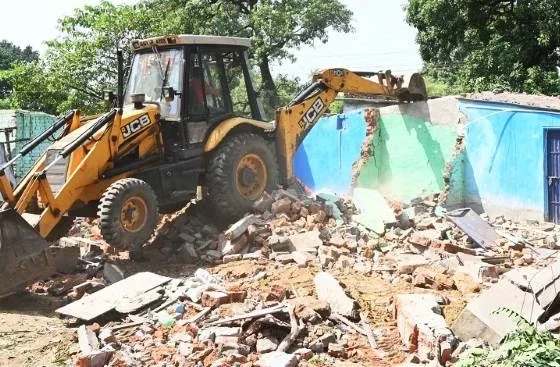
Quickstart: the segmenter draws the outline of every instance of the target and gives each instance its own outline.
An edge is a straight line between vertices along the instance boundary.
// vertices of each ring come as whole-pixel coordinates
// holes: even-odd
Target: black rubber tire
[[[103,238],[109,245],[119,250],[135,250],[142,246],[149,239],[153,233],[157,224],[158,218],[158,204],[156,196],[150,185],[144,181],[133,178],[125,178],[117,181],[108,187],[103,194],[99,202],[98,211],[100,231]],[[147,218],[142,228],[135,232],[128,231],[121,223],[121,215],[122,207],[126,200],[134,196],[141,197],[147,205]]]
[[[208,197],[212,208],[221,219],[237,219],[246,213],[252,210],[253,201],[246,198],[236,189],[235,178],[235,170],[241,159],[247,154],[254,154],[259,156],[265,164],[267,173],[267,181],[265,189],[269,192],[277,188],[279,181],[279,171],[277,161],[271,145],[262,136],[251,133],[241,133],[227,137],[213,153],[208,163],[206,177]]]

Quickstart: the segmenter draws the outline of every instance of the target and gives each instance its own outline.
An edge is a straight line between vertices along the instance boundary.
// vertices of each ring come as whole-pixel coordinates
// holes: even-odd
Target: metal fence
[[[5,154],[4,158],[8,160],[15,156],[27,142],[48,128],[55,121],[55,116],[49,115],[44,113],[19,110],[0,110],[0,144]],[[16,181],[21,180],[32,167],[37,160],[43,153],[50,143],[47,139],[27,155],[18,161],[13,168],[13,173]]]

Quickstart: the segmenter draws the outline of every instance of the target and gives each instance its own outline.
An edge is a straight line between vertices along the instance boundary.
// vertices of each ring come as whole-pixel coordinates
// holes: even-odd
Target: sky
[[[329,40],[325,45],[318,41],[313,47],[307,46],[293,52],[297,59],[295,63],[276,64],[272,66],[274,74],[285,74],[292,77],[299,77],[305,82],[314,70],[327,68],[340,67],[361,71],[376,71],[390,69],[396,74],[408,74],[419,70],[422,65],[415,39],[416,31],[405,22],[405,13],[403,9],[404,0],[341,0],[354,14],[352,24],[356,30],[352,33],[346,34],[333,32],[329,32]],[[46,49],[44,41],[55,38],[58,34],[57,20],[63,16],[71,14],[75,8],[99,3],[99,0],[16,0],[3,3],[3,14],[14,14],[9,17],[4,16],[0,24],[0,39],[6,39],[21,47],[29,45],[42,52]],[[138,0],[111,0],[116,4],[129,4]]]

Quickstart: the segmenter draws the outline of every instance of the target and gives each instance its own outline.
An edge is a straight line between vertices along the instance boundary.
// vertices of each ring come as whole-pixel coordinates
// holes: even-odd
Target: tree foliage
[[[58,113],[69,107],[80,107],[91,113],[99,108],[98,100],[103,89],[114,88],[116,81],[116,49],[124,51],[126,60],[130,60],[129,46],[132,39],[169,34],[205,34],[248,37],[252,38],[251,60],[260,74],[258,87],[267,107],[278,107],[285,99],[284,95],[290,92],[293,86],[283,77],[276,81],[269,68],[272,62],[286,59],[295,60],[291,50],[316,41],[327,42],[329,29],[346,32],[351,31],[350,24],[352,13],[338,0],[145,0],[133,5],[114,5],[104,0],[97,5],[78,9],[71,15],[59,20],[60,37],[47,43],[48,48],[44,62],[33,66],[54,81],[61,90]],[[18,67],[11,71],[10,78],[18,81],[16,89],[29,89],[24,80],[26,68]],[[17,90],[18,98],[13,100],[21,105],[28,105],[25,99],[26,94]],[[44,106],[43,110],[51,109],[50,104]],[[288,89],[279,92],[278,87]],[[46,90],[42,90],[42,94],[48,94]]]
[[[0,41],[0,71],[10,69],[15,62],[28,62],[37,61],[39,57],[38,53],[28,46],[23,49],[6,40]],[[7,81],[0,79],[0,99],[5,99],[12,89],[12,86]]]
[[[498,89],[522,92],[553,94],[560,93],[560,88],[557,68],[560,61],[560,34],[557,29],[560,24],[560,1],[556,0],[409,0],[407,8],[407,21],[419,31],[417,39],[427,74],[440,81],[452,84],[465,92]]]

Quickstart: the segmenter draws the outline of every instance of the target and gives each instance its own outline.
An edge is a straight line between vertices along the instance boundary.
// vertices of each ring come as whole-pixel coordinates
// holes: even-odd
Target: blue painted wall
[[[362,110],[350,113],[321,118],[314,126],[298,149],[294,158],[294,173],[304,184],[316,192],[329,191],[340,194],[346,194],[350,191],[352,178],[352,166],[360,157],[361,146],[366,136],[366,125]]]
[[[466,148],[463,164],[464,180],[463,195],[466,205],[480,208],[492,215],[504,214],[516,218],[543,220],[547,214],[547,198],[545,178],[545,149],[546,131],[550,128],[560,128],[560,113],[546,110],[538,110],[510,104],[466,100],[460,99],[459,108],[466,116],[468,121],[465,132]]]

